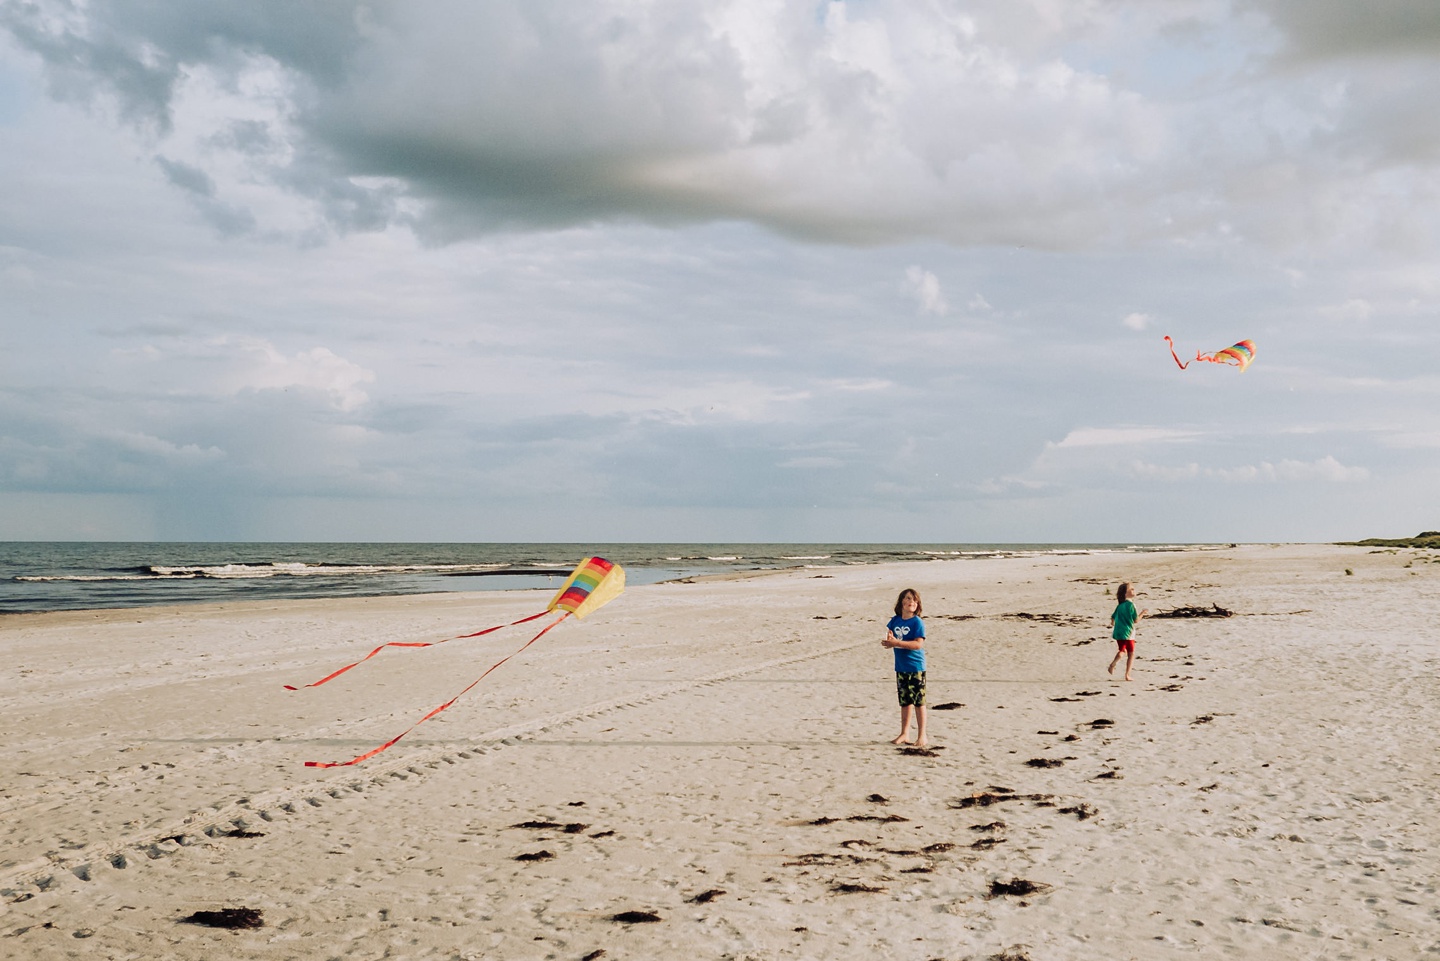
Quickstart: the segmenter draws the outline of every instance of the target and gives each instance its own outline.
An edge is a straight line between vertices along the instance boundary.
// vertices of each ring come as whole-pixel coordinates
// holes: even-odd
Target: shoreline
[[[582,558],[596,552],[625,566],[633,585],[707,576],[937,560],[972,560],[1008,556],[1072,555],[1086,552],[1141,553],[1224,549],[1224,545],[1024,545],[885,545],[663,545],[369,545],[269,545],[265,543],[11,543],[0,543],[0,616],[58,611],[146,608],[185,604],[220,604],[252,598],[335,598],[552,588]]]
[[[545,591],[284,600],[28,615],[2,621],[16,676],[0,696],[0,716],[13,737],[0,747],[0,943],[28,958],[115,957],[370,958],[388,951],[409,957],[606,958],[983,958],[1012,949],[1033,957],[1408,957],[1423,954],[1440,848],[1429,801],[1440,743],[1430,624],[1440,612],[1440,568],[1400,555],[1325,545],[1275,545],[1201,551],[993,558],[962,565],[899,562],[637,586],[588,619],[561,625],[441,715],[365,765],[317,772],[302,761],[344,759],[389,739],[530,637],[522,629],[418,651],[388,651],[326,688],[287,693],[388,641],[428,641],[529,614],[549,601]],[[887,744],[895,724],[893,673],[877,634],[900,587],[920,589],[930,641],[929,703],[964,706],[930,713],[930,755],[908,755]],[[1142,621],[1134,684],[1106,677],[1108,614],[1118,578],[1137,581],[1144,608],[1220,603],[1234,618]],[[263,911],[264,927],[231,933],[176,923],[194,910],[244,906]],[[651,924],[611,921],[626,910],[655,913]],[[1019,879],[1038,886],[1023,896],[992,892]]]

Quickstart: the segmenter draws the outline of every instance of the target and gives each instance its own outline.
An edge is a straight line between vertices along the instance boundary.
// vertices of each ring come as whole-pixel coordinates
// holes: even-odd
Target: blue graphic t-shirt
[[[906,641],[924,639],[925,633],[923,622],[919,617],[905,618],[894,615],[887,624],[887,629],[897,640]],[[913,650],[893,648],[895,671],[899,673],[918,673],[926,670],[926,658],[924,649]]]

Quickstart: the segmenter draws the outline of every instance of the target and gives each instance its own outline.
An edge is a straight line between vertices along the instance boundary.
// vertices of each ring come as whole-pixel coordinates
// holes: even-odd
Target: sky
[[[826,0],[607,0],[207,1],[0,0],[0,540],[567,541],[1102,543],[1315,541],[1406,535],[1440,527],[1440,119],[1440,6],[1432,0]],[[1250,369],[1172,361],[1165,334],[1184,360],[1250,338],[1257,353]]]

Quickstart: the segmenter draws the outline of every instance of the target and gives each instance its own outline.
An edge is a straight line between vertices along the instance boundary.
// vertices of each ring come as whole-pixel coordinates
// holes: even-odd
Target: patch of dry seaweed
[[[1158,612],[1149,616],[1157,618],[1213,618],[1217,617],[1224,618],[1234,616],[1235,612],[1221,607],[1213,602],[1211,607],[1184,606],[1168,611]]]
[[[1043,893],[1051,889],[1052,885],[1021,878],[1014,878],[1009,881],[995,880],[991,882],[987,899],[991,899],[1004,896],[1027,896],[1032,894]]]
[[[224,908],[214,911],[198,911],[184,918],[180,919],[180,923],[194,924],[209,927],[228,929],[254,929],[264,926],[263,915],[261,909],[247,908]]]
[[[654,912],[629,910],[611,915],[610,920],[619,923],[630,924],[659,922],[663,919]]]
[[[953,809],[967,809],[975,807],[986,807],[1000,803],[1020,801],[1053,802],[1055,795],[1043,794],[1022,794],[1010,793],[1002,794],[983,792],[968,797],[953,799],[947,802],[948,806]]]

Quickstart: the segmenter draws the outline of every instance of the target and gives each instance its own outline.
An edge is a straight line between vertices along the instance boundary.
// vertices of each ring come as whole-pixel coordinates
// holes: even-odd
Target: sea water
[[[577,564],[587,556],[602,556],[625,566],[629,584],[644,584],[705,574],[789,568],[815,568],[902,561],[918,562],[1051,553],[1128,552],[1181,549],[1173,545],[773,544],[350,543],[0,542],[0,613],[117,608],[235,600],[386,595],[504,589],[555,590]]]

